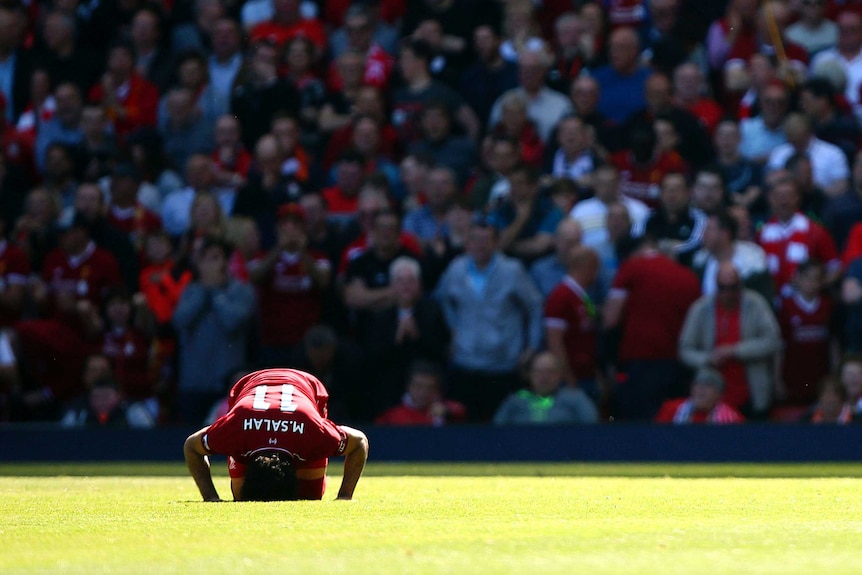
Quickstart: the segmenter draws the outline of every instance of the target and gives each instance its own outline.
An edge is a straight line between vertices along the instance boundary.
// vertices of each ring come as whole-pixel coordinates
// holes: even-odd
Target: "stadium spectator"
[[[528,117],[528,102],[525,95],[514,91],[509,91],[500,97],[500,112],[499,121],[492,123],[491,135],[496,138],[504,138],[514,140],[518,145],[518,154],[521,160],[527,163],[538,167],[541,163],[545,148],[545,144],[539,135],[534,121]]]
[[[847,402],[852,406],[854,423],[860,421],[860,414],[862,414],[862,358],[854,354],[850,354],[843,357],[838,373],[840,380],[846,391],[847,397]]]
[[[466,419],[466,410],[462,403],[444,398],[442,384],[443,370],[438,366],[428,361],[418,360],[411,365],[405,391],[400,404],[388,409],[375,418],[375,424],[382,425],[402,426],[406,425],[437,426],[461,422]]]
[[[666,254],[687,265],[691,264],[694,252],[700,248],[707,219],[706,215],[698,209],[691,206],[689,188],[684,174],[670,172],[662,178],[659,204],[646,221],[645,232],[658,240],[659,249]]]
[[[556,207],[551,200],[540,193],[538,171],[525,164],[519,164],[513,168],[509,175],[511,189],[509,197],[488,215],[489,221],[497,228],[499,235],[498,247],[508,254],[520,259],[527,265],[550,252],[553,246],[553,235],[563,215]]]
[[[475,143],[469,137],[460,137],[452,133],[452,121],[445,103],[441,101],[428,101],[421,112],[420,119],[422,136],[410,145],[409,152],[416,155],[426,155],[432,158],[435,163],[451,168],[457,174],[459,182],[465,182],[476,162],[477,154]]]
[[[553,155],[552,164],[550,172],[554,177],[571,179],[576,185],[578,190],[583,191],[592,189],[592,176],[597,166],[602,163],[601,155],[594,142],[594,134],[591,127],[578,116],[570,116],[560,120],[557,126],[557,138],[558,148]]]
[[[171,87],[161,91],[163,95],[160,101],[159,110],[159,127],[164,130],[173,112],[168,109],[169,95],[176,89],[188,90],[191,100],[191,106],[194,111],[194,116],[200,118],[211,130],[214,123],[219,116],[228,113],[229,109],[230,99],[216,91],[210,81],[206,58],[201,52],[192,51],[180,54],[176,68],[176,81],[172,83]]]
[[[819,139],[837,146],[842,150],[847,157],[848,162],[852,162],[862,131],[855,116],[848,111],[841,110],[838,106],[834,89],[829,81],[824,78],[814,77],[807,81],[800,90],[800,109],[812,122],[815,136]]]
[[[585,246],[575,245],[570,248],[567,257],[567,274],[546,298],[544,308],[545,341],[549,350],[559,361],[564,380],[568,385],[582,390],[595,400],[599,397],[597,352],[598,342],[598,309],[587,292],[598,278],[601,262],[595,250]]]
[[[573,111],[572,103],[566,96],[547,87],[544,82],[552,60],[544,48],[544,44],[537,47],[526,47],[518,57],[518,86],[503,93],[495,103],[491,111],[489,122],[491,126],[497,124],[502,116],[502,106],[509,94],[519,94],[526,100],[527,117],[535,124],[538,135],[543,142],[548,142],[556,125],[560,119]]]
[[[483,129],[485,129],[495,101],[506,91],[518,87],[518,68],[515,63],[505,60],[500,53],[501,40],[496,29],[490,25],[480,25],[473,33],[473,47],[476,57],[475,61],[466,68],[462,74],[459,92],[463,95],[466,102],[475,112]]]
[[[133,131],[139,128],[156,126],[159,94],[157,87],[152,84],[138,73],[135,68],[136,62],[134,50],[130,45],[118,42],[109,49],[107,60],[107,70],[100,80],[90,88],[87,99],[91,103],[101,105],[105,111],[107,117],[112,123],[118,138],[122,141]]]
[[[708,216],[703,232],[703,248],[693,255],[692,269],[701,279],[701,290],[704,295],[714,295],[718,290],[716,276],[722,262],[730,262],[739,274],[745,288],[750,289],[758,293],[768,301],[772,301],[773,293],[772,281],[767,265],[766,253],[760,246],[753,242],[738,239],[738,223],[729,213],[720,212]]]
[[[680,392],[684,380],[682,367],[677,358],[677,344],[687,311],[700,294],[697,278],[691,271],[659,252],[656,240],[647,235],[640,238],[632,254],[621,263],[605,302],[602,316],[603,328],[607,331],[619,327],[620,337],[617,354],[620,380],[613,372],[608,379],[609,385],[614,387],[605,391],[611,398],[616,416],[624,420],[652,420],[664,401]]]
[[[74,17],[59,10],[52,10],[45,15],[42,27],[43,44],[35,49],[33,54],[36,66],[46,71],[53,85],[57,87],[66,83],[71,83],[77,86],[80,95],[87,92],[97,79],[100,67],[99,58],[85,43],[79,41],[81,31]]]
[[[284,58],[287,69],[286,78],[293,84],[299,99],[299,109],[297,119],[301,122],[304,133],[303,141],[316,145],[319,114],[326,97],[326,89],[324,83],[318,76],[314,68],[314,47],[307,38],[300,36],[291,40],[287,45]]]
[[[284,112],[295,117],[299,108],[299,99],[295,89],[287,80],[278,77],[279,60],[277,47],[266,41],[259,41],[252,46],[248,73],[244,79],[237,78],[230,102],[230,110],[241,123],[243,143],[247,149],[254,149],[259,139],[269,131],[276,113]]]
[[[633,226],[640,227],[644,224],[649,214],[649,209],[642,201],[620,194],[620,174],[616,167],[610,164],[598,167],[595,173],[593,185],[595,194],[593,198],[587,199],[577,203],[569,216],[579,222],[583,230],[583,243],[595,248],[608,242],[607,214],[609,206],[615,203],[622,203],[628,211],[629,218]]]
[[[457,93],[441,82],[432,78],[429,67],[432,56],[431,50],[427,43],[421,40],[409,39],[402,43],[398,61],[398,66],[404,82],[403,86],[392,93],[392,123],[398,134],[399,141],[404,145],[409,145],[419,137],[420,120],[421,114],[427,104],[433,101],[444,101],[449,110],[449,115],[463,132],[474,140],[478,139],[480,123],[475,113]]]
[[[122,392],[120,386],[114,378],[109,358],[104,355],[96,354],[88,357],[84,369],[83,378],[86,396],[71,404],[65,411],[60,421],[60,425],[67,428],[86,427],[115,428],[127,427],[141,429],[147,429],[155,426],[156,421],[142,403],[127,401]]]
[[[136,56],[135,68],[138,74],[153,85],[161,92],[165,92],[171,84],[175,66],[174,53],[168,49],[169,43],[166,37],[163,20],[156,8],[145,5],[136,11],[132,18],[129,30],[129,37]]]
[[[64,83],[57,86],[54,92],[54,99],[56,103],[56,111],[48,121],[39,124],[35,144],[35,157],[37,167],[41,170],[45,168],[45,158],[48,146],[56,142],[74,146],[81,145],[84,136],[82,129],[82,100],[79,88],[74,83]]]
[[[341,54],[363,39],[357,40],[352,37],[356,35],[367,35],[370,41],[377,45],[388,54],[395,54],[398,48],[399,30],[380,16],[384,8],[378,0],[348,7],[341,27],[332,30],[329,36],[328,43],[333,59],[337,59]],[[352,27],[348,22],[349,16],[353,17]]]
[[[765,87],[759,100],[760,106],[760,114],[755,116],[742,119],[740,123],[741,142],[740,147],[740,153],[744,158],[759,164],[765,164],[773,150],[787,141],[783,128],[783,123],[789,110],[790,102],[790,94],[788,88],[780,82],[773,82]]]
[[[673,72],[673,102],[675,106],[695,116],[706,128],[710,134],[714,134],[716,128],[725,113],[716,101],[706,95],[707,85],[701,68],[693,62],[685,62],[676,67]]]
[[[696,168],[703,166],[714,156],[708,131],[697,117],[674,103],[671,79],[665,74],[654,72],[647,79],[644,85],[644,96],[645,106],[631,114],[622,128],[624,133],[631,133],[637,125],[654,126],[656,121],[661,120],[668,122],[674,129],[678,137],[678,143],[675,150],[686,163]]]
[[[213,153],[213,126],[214,118],[209,118],[194,104],[194,94],[186,88],[174,88],[164,97],[164,121],[160,130],[162,136],[165,151],[172,160],[178,165],[185,165],[192,155]]]
[[[831,285],[837,280],[841,268],[834,242],[828,232],[820,225],[799,211],[802,198],[798,186],[790,175],[779,175],[772,184],[768,194],[772,217],[759,230],[757,241],[766,252],[768,264],[776,294],[782,294],[788,289],[797,265],[811,258],[815,258],[825,263],[827,271],[827,283]]]
[[[230,279],[226,271],[231,249],[220,239],[207,239],[196,262],[197,279],[186,286],[179,298],[172,320],[177,331],[179,344],[178,384],[176,397],[178,420],[191,424],[202,421],[212,405],[222,394],[221,380],[228,371],[246,363],[246,349],[253,317],[256,312],[255,294],[252,287]],[[206,364],[207,370],[199,369]]]
[[[569,255],[573,247],[581,245],[583,233],[580,223],[576,220],[571,218],[564,218],[557,225],[553,238],[554,249],[553,253],[547,255],[533,262],[529,269],[530,276],[545,299],[563,279],[568,271]]]
[[[239,122],[234,116],[226,114],[219,117],[214,123],[214,150],[211,156],[216,166],[216,182],[219,186],[230,187],[238,189],[243,187],[247,182],[248,175],[253,162],[253,158],[250,152],[243,146],[241,138],[241,127]]]
[[[788,116],[784,123],[784,130],[788,141],[774,148],[770,154],[767,164],[767,169],[772,170],[785,168],[787,160],[795,153],[807,155],[811,163],[813,172],[813,181],[831,197],[841,195],[847,188],[847,183],[850,173],[846,157],[839,147],[821,140],[813,135],[812,121],[802,114],[793,113]]]
[[[235,500],[263,500],[322,499],[325,489],[326,467],[330,456],[345,456],[344,471],[337,499],[351,499],[364,468],[368,453],[368,440],[362,432],[352,428],[337,425],[327,418],[328,393],[321,382],[310,374],[289,370],[267,370],[253,373],[239,380],[230,391],[228,414],[188,437],[183,445],[187,466],[205,501],[221,501],[213,483],[207,456],[216,453],[228,456],[232,492]],[[287,405],[291,407],[288,413],[273,409],[266,416],[285,425],[304,425],[306,433],[284,434],[278,450],[272,449],[270,441],[271,431],[255,431],[244,427],[243,419],[261,416],[261,405],[266,405],[265,412],[273,405]]]
[[[598,411],[582,389],[563,384],[565,380],[562,371],[560,360],[551,352],[540,352],[532,360],[529,371],[529,386],[508,396],[499,407],[494,416],[493,421],[495,425],[538,424],[589,424],[598,422]]]
[[[2,90],[4,107],[3,116],[10,125],[14,125],[29,101],[30,78],[33,68],[33,56],[31,51],[26,45],[26,17],[23,8],[8,5],[4,5],[0,10],[0,27],[4,32],[0,41],[0,60],[7,65],[3,75],[3,86]]]
[[[587,125],[593,128],[596,141],[605,151],[614,152],[620,148],[618,125],[615,121],[598,110],[600,99],[600,87],[595,78],[585,74],[581,74],[572,83],[568,93],[573,104],[573,112]]]
[[[608,53],[609,63],[595,70],[593,75],[599,85],[600,93],[598,111],[620,125],[624,123],[635,113],[644,107],[645,84],[650,71],[641,65],[639,58],[641,43],[636,31],[627,27],[620,27],[611,32],[608,42]]]
[[[827,61],[836,62],[843,68],[846,79],[844,95],[858,118],[862,109],[862,102],[860,102],[860,87],[862,87],[862,15],[857,12],[848,10],[840,12],[836,20],[838,36],[835,46],[820,52],[812,62],[812,71]]]
[[[489,421],[502,400],[519,387],[518,368],[540,345],[542,336],[541,315],[541,295],[533,285],[521,263],[499,252],[496,229],[483,219],[472,224],[466,242],[466,253],[453,260],[440,279],[436,293],[453,336],[451,363],[450,392],[453,398],[463,402],[472,421]]]
[[[235,195],[232,190],[217,187],[215,182],[216,174],[214,163],[209,156],[201,154],[194,154],[187,160],[185,169],[186,181],[186,187],[172,191],[164,199],[161,215],[164,227],[172,237],[178,238],[189,230],[191,223],[191,207],[196,197],[205,194],[211,194],[218,200],[222,212],[226,214],[233,214]]]
[[[708,368],[702,368],[697,371],[692,382],[690,395],[684,398],[667,400],[662,406],[655,419],[656,423],[690,424],[695,423],[718,424],[731,424],[744,422],[744,418],[738,410],[721,399],[724,391],[725,383],[724,379],[718,371]]]
[[[364,56],[365,66],[363,76],[364,84],[384,89],[388,86],[395,62],[391,54],[380,44],[374,39],[375,31],[375,23],[369,7],[363,4],[355,4],[345,13],[344,26],[341,32],[346,38],[345,44],[335,55],[336,57],[345,51],[353,51]],[[329,73],[328,82],[330,89],[338,91],[341,87],[341,79],[338,75],[337,68],[331,65]],[[330,35],[330,42],[334,41],[336,32]]]
[[[725,403],[739,410],[749,419],[761,420],[766,418],[773,403],[775,357],[781,347],[780,329],[772,311],[770,303],[757,293],[743,287],[738,273],[731,262],[723,262],[719,267],[717,274],[718,293],[702,296],[688,311],[679,340],[679,358],[689,367],[695,369],[710,367],[720,372],[726,384],[722,398]]]
[[[716,166],[726,188],[729,204],[742,206],[758,217],[764,217],[767,210],[766,202],[762,189],[762,167],[741,155],[740,151],[741,135],[739,123],[732,119],[723,119],[716,127],[714,138],[716,153]]]
[[[844,305],[845,312],[844,343],[846,351],[853,353],[862,353],[862,257],[856,257],[850,261],[841,284],[841,300]]]
[[[660,184],[665,175],[671,172],[687,173],[687,167],[681,156],[675,151],[662,151],[658,146],[657,132],[652,124],[634,123],[628,134],[628,148],[611,155],[611,161],[619,171],[619,180],[620,192],[623,196],[638,200],[653,208],[658,204],[660,193]]]
[[[0,333],[5,328],[13,327],[22,316],[25,305],[25,299],[28,295],[31,270],[30,262],[25,252],[18,246],[7,239],[7,216],[0,211]]]
[[[212,88],[218,98],[229,101],[233,89],[234,83],[243,64],[241,36],[239,28],[236,22],[228,18],[219,18],[214,24],[210,32],[209,38],[211,45],[211,53],[207,59],[208,74]]]
[[[836,23],[826,17],[826,2],[822,0],[810,0],[801,3],[799,11],[799,20],[787,27],[785,35],[787,39],[803,47],[813,57],[821,51],[834,47],[838,40],[838,27]]]
[[[802,420],[816,424],[850,424],[853,420],[853,407],[848,401],[847,390],[839,378],[828,376],[821,380],[817,396],[817,401]]]
[[[793,280],[792,290],[777,301],[777,316],[783,341],[780,370],[776,378],[776,393],[778,401],[791,406],[808,406],[815,403],[818,383],[832,371],[834,353],[837,348],[837,340],[830,335],[834,323],[832,299],[824,292],[825,271],[823,264],[814,260],[808,260],[797,267]]]
[[[411,364],[416,360],[424,360],[438,364],[446,362],[450,337],[449,330],[438,302],[423,295],[421,265],[412,257],[400,256],[389,265],[390,281],[394,302],[387,306],[370,314],[362,332],[357,333],[357,340],[362,346],[368,372],[371,413],[375,415],[397,404],[407,381]]]
[[[276,229],[277,244],[267,253],[260,253],[248,263],[249,277],[257,289],[260,314],[259,365],[269,367],[287,367],[294,346],[300,343],[307,330],[318,323],[322,314],[323,294],[330,284],[332,271],[331,264],[324,254],[309,249],[305,212],[299,204],[283,204],[278,210]]]
[[[403,229],[412,234],[426,247],[436,240],[446,238],[448,234],[448,214],[458,194],[457,177],[455,171],[446,166],[438,166],[431,169],[427,175],[425,192],[426,196],[425,204],[408,211],[404,219]]]

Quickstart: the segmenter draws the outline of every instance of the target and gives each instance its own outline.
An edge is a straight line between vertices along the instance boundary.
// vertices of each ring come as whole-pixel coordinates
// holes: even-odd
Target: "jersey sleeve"
[[[565,301],[563,297],[563,293],[560,285],[551,292],[546,301],[544,311],[544,325],[550,328],[565,329],[568,324]]]

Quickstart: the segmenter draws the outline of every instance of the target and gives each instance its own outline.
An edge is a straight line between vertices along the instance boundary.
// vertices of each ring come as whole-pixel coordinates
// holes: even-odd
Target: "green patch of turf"
[[[862,533],[862,499],[858,498],[860,466],[742,466],[693,466],[629,465],[595,466],[526,464],[512,465],[396,465],[371,463],[352,502],[332,501],[338,485],[338,467],[332,467],[326,500],[318,502],[204,504],[181,465],[58,466],[59,476],[36,476],[37,466],[0,466],[0,569],[4,575],[58,574],[145,574],[346,573],[355,574],[450,573],[489,574],[554,573],[697,574],[705,573],[858,574],[858,542]],[[223,497],[229,493],[227,478],[220,472],[215,483]]]

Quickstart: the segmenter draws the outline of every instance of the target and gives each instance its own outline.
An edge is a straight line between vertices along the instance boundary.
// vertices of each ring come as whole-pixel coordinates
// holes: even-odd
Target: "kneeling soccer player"
[[[328,393],[322,383],[311,374],[291,369],[268,369],[252,373],[240,379],[231,389],[228,399],[228,412],[213,423],[189,436],[183,445],[186,463],[205,501],[221,501],[212,480],[208,455],[219,454],[227,456],[234,500],[268,501],[302,499],[322,499],[325,489],[326,467],[330,456],[345,456],[344,471],[337,499],[351,499],[366,462],[369,444],[364,433],[351,427],[337,425],[327,418]]]

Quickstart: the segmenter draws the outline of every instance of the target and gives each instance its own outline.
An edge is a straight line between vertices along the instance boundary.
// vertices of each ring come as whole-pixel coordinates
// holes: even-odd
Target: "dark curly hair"
[[[277,451],[266,451],[257,454],[247,463],[245,479],[241,488],[240,499],[244,501],[280,501],[297,499],[297,485],[296,472],[292,457],[285,453]]]

